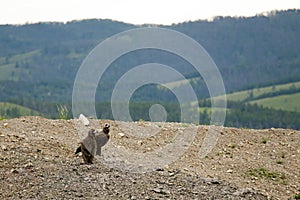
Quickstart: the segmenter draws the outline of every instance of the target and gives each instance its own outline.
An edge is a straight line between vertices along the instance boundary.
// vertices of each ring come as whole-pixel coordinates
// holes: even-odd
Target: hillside
[[[79,141],[73,120],[50,120],[39,117],[24,117],[16,119],[4,120],[0,121],[0,139],[1,143],[0,158],[0,195],[1,199],[60,198],[76,199],[80,198],[115,199],[183,199],[282,199],[293,198],[300,193],[299,186],[300,170],[299,166],[300,158],[299,146],[300,140],[300,132],[288,129],[266,129],[262,130],[227,128],[221,130],[217,144],[205,158],[199,159],[198,153],[208,128],[207,126],[198,126],[198,131],[195,140],[185,153],[174,162],[156,171],[141,174],[127,172],[108,167],[99,161],[92,165],[84,165],[81,157],[73,155]],[[142,139],[132,136],[132,132],[123,132],[116,122],[104,120],[96,122],[102,125],[106,122],[111,123],[111,139],[108,145],[118,145],[114,148],[126,147],[124,148],[143,153],[160,148],[169,143],[177,132],[186,130],[190,125],[175,123],[166,123],[155,136]],[[137,122],[138,127],[146,127],[160,125],[153,123]],[[126,123],[129,129],[134,124]],[[126,136],[119,135],[121,130]]]
[[[300,112],[300,104],[299,106],[300,93],[294,93],[296,94],[285,95],[281,95],[273,97],[260,99],[258,100],[250,101],[250,103],[255,103],[259,105],[263,105],[265,107],[274,108],[279,110],[283,110],[295,112]]]
[[[115,21],[94,19],[90,20],[74,21],[66,23],[43,23],[20,25],[0,25],[0,84],[6,87],[0,87],[1,101],[8,101],[15,98],[32,98],[33,100],[66,102],[71,100],[72,87],[76,73],[82,61],[97,44],[110,36],[129,29],[142,27]],[[295,81],[300,81],[300,56],[300,51],[298,47],[300,40],[300,13],[297,9],[285,11],[271,12],[266,16],[262,15],[247,18],[241,17],[234,18],[228,17],[217,17],[212,21],[201,21],[187,22],[170,26],[158,26],[177,30],[196,40],[207,50],[218,66],[223,78],[227,92],[232,92],[243,89],[263,85]],[[123,74],[134,66],[150,62],[155,62],[171,66],[187,77],[198,77],[195,86],[200,98],[206,98],[208,94],[205,84],[186,61],[169,53],[157,50],[141,50],[121,57],[113,63],[105,76],[98,89],[102,94],[97,96],[98,101],[108,101],[114,84]],[[139,95],[152,100],[154,95],[147,89],[148,93]],[[167,96],[166,101],[174,101]]]
[[[300,82],[290,82],[292,83],[280,84],[275,84],[271,86],[266,87],[262,87],[251,89],[236,92],[227,94],[226,96],[227,100],[232,101],[249,101],[253,99],[261,99],[266,97],[267,96],[276,96],[281,94],[292,93],[297,93],[298,90],[300,90]]]
[[[299,102],[300,82],[290,82],[292,83],[280,84],[275,84],[271,86],[265,87],[260,87],[252,89],[244,90],[227,94],[226,93],[226,97],[227,101],[244,102],[244,103],[257,104],[262,106],[280,110],[295,112],[300,112]],[[215,99],[220,99],[220,97],[216,97]]]
[[[33,116],[42,115],[36,111],[33,110],[26,107],[10,103],[4,102],[0,102],[0,119],[2,118],[6,118],[12,116],[18,117],[21,116]]]
[[[217,65],[223,78],[228,99],[228,106],[225,126],[253,128],[285,128],[300,129],[299,95],[300,65],[300,15],[299,10],[287,10],[267,13],[251,17],[215,17],[212,21],[202,20],[157,27],[167,28],[182,32],[197,41],[205,48]],[[95,46],[105,39],[113,35],[129,29],[153,26],[157,25],[146,25],[138,26],[110,20],[93,19],[59,23],[54,22],[19,25],[0,25],[0,102],[8,102],[16,105],[11,113],[11,106],[7,104],[0,104],[0,118],[11,118],[23,115],[32,115],[32,113],[23,113],[22,108],[37,111],[39,115],[49,118],[55,118],[59,117],[57,106],[62,105],[68,108],[68,118],[72,118],[72,93],[75,76],[83,60]],[[207,100],[209,96],[208,89],[201,75],[184,59],[171,53],[157,49],[144,49],[131,52],[116,59],[106,70],[98,84],[96,95],[96,106],[98,118],[113,119],[111,108],[111,96],[116,83],[127,71],[138,65],[148,63],[158,63],[170,66],[184,76],[187,80],[177,80],[166,83],[166,87],[150,84],[139,88],[133,93],[130,104],[130,113],[134,120],[149,120],[149,108],[154,104],[162,104],[168,113],[167,120],[174,122],[180,121],[180,106],[177,99],[172,90],[179,88],[186,84],[190,83],[199,99],[201,119],[198,124],[210,124],[210,104]]]

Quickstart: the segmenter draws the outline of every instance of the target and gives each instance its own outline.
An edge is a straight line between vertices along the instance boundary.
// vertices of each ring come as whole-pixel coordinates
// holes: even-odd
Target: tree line
[[[232,101],[228,101],[227,104],[226,118],[224,126],[243,128],[253,128],[257,129],[268,128],[288,128],[300,130],[300,113],[267,108],[260,105]],[[167,115],[167,122],[180,122],[181,116],[180,106],[178,103],[162,102],[130,102],[129,109],[130,114],[133,121],[140,121],[138,120],[150,121],[149,108],[155,104],[160,104],[165,108]],[[60,117],[57,108],[62,103],[35,102],[28,100],[22,102],[28,107],[39,112],[42,116],[55,119]],[[197,124],[209,125],[211,119],[210,100],[199,100],[199,108],[206,108],[199,112],[200,120]],[[114,119],[111,108],[111,102],[99,102],[94,106],[96,107],[97,117],[101,119]],[[15,117],[19,117],[20,113],[16,108],[14,108],[9,110],[3,111],[0,115],[10,118]],[[73,118],[72,114],[71,103],[64,104],[68,111],[67,118]]]

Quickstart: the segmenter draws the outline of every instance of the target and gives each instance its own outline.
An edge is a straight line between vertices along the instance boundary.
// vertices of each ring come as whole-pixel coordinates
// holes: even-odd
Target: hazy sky
[[[267,11],[276,10],[283,10],[292,8],[296,8],[300,9],[300,0],[204,0],[117,0],[0,0],[0,24],[19,24],[50,21],[57,21],[64,22],[74,20],[93,18],[111,19],[130,23],[139,24],[149,23],[152,24],[169,24],[192,20],[203,19],[210,19],[215,16],[250,16]]]

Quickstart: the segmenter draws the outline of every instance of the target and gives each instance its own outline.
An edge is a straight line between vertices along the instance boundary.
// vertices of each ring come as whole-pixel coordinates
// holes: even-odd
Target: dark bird
[[[96,132],[94,129],[90,129],[92,130],[89,130],[87,137],[82,140],[82,142],[80,142],[80,145],[76,150],[75,154],[82,152],[82,156],[86,164],[91,164],[93,163],[94,155],[96,151],[96,143],[95,136]]]
[[[95,136],[96,142],[97,147],[96,154],[100,156],[101,154],[101,149],[108,141],[110,137],[109,133],[110,129],[109,130],[110,126],[107,122],[102,130],[103,131],[96,132]]]
[[[109,139],[110,138],[109,133],[109,131],[110,125],[106,123],[103,129],[99,131],[92,129],[88,132],[88,136],[81,142],[79,147],[76,150],[75,154],[82,152],[82,156],[86,164],[92,164],[95,154],[100,155],[101,155],[101,147],[105,145]]]

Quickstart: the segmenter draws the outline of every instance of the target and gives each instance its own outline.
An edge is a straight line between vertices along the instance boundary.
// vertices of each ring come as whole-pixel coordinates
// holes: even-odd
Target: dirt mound
[[[39,117],[22,117],[22,118],[0,121],[0,140],[1,144],[0,155],[0,199],[32,199],[65,198],[72,199],[83,198],[106,199],[266,199],[270,198],[277,199],[284,199],[291,198],[300,193],[300,131],[284,129],[252,130],[247,129],[225,128],[221,129],[217,145],[212,150],[205,158],[200,159],[198,154],[208,128],[207,126],[198,126],[196,138],[189,147],[187,151],[174,162],[154,171],[145,173],[133,173],[114,168],[111,168],[99,161],[92,165],[84,165],[81,157],[73,154],[80,140],[73,120],[50,120]],[[111,138],[110,142],[118,146],[146,153],[172,142],[176,131],[187,129],[191,125],[176,123],[165,123],[163,127],[160,123],[140,122],[127,123],[128,129],[134,123],[141,127],[152,126],[162,127],[161,131],[153,136],[145,138],[137,138],[121,130],[116,121],[100,120],[97,122],[102,125],[107,122],[111,124]]]

